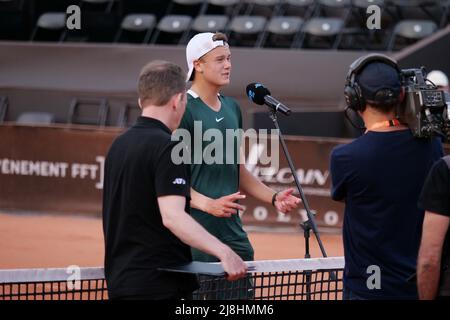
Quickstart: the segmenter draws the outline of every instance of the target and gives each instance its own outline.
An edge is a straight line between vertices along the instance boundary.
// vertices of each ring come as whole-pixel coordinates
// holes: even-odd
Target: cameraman
[[[400,71],[395,61],[384,55],[373,54],[359,58],[351,65],[347,78],[345,93],[348,107],[358,113],[363,119],[366,129],[365,134],[348,144],[337,146],[331,154],[332,199],[345,202],[345,215],[343,229],[343,235],[345,259],[344,284],[344,299],[417,299],[417,287],[413,281],[408,281],[415,272],[424,212],[417,207],[418,197],[426,176],[433,163],[443,155],[441,143],[437,139],[429,140],[414,138],[409,128],[396,119],[396,111],[404,97],[404,90],[401,83]]]

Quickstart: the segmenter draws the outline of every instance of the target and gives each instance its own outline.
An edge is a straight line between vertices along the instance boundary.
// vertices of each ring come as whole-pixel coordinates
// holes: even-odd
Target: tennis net
[[[341,300],[343,288],[342,280],[344,263],[343,257],[324,258],[277,260],[268,260],[247,262],[249,269],[246,278],[231,282],[225,280],[223,270],[219,263],[200,263],[196,262],[186,266],[168,269],[168,272],[184,272],[197,274],[200,286],[193,296],[194,299],[205,300],[227,299],[270,300]],[[79,268],[72,266],[67,268],[31,269],[0,270],[0,300],[103,300],[108,299],[106,283],[103,268]]]

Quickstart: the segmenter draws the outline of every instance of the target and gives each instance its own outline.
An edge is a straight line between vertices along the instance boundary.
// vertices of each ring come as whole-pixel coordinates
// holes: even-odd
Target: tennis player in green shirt
[[[291,188],[278,193],[265,185],[249,172],[242,161],[237,161],[242,155],[240,148],[240,138],[235,136],[233,155],[233,161],[229,161],[230,149],[226,151],[227,130],[233,130],[242,129],[242,118],[239,105],[234,99],[221,95],[219,90],[230,83],[231,67],[231,55],[226,35],[219,33],[201,33],[194,36],[189,42],[186,49],[188,68],[188,81],[192,81],[192,85],[188,93],[187,107],[179,128],[188,130],[193,140],[200,132],[201,138],[210,129],[220,130],[223,138],[223,160],[218,163],[208,163],[205,159],[197,160],[206,152],[210,152],[214,158],[214,150],[207,150],[210,141],[202,141],[202,149],[193,151],[194,142],[190,144],[192,160],[191,167],[191,215],[207,230],[229,246],[245,261],[254,260],[254,250],[243,227],[237,211],[245,209],[236,202],[245,198],[246,193],[263,202],[274,205],[279,212],[287,213],[298,206],[300,199],[292,195],[293,189]],[[217,258],[192,248],[193,261],[216,262]]]

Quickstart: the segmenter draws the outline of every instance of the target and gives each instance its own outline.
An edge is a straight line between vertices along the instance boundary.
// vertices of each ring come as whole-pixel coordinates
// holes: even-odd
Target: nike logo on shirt
[[[225,118],[224,117],[217,119],[216,117],[216,122],[219,122]]]

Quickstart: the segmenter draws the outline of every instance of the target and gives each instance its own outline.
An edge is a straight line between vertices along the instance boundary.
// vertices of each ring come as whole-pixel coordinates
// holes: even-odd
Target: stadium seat
[[[182,5],[186,5],[188,6],[201,4],[206,1],[202,0],[171,0],[173,3]]]
[[[81,2],[80,1],[66,0],[57,0],[59,1],[51,0],[34,0],[36,1],[31,1],[29,2],[33,2],[34,11],[36,11],[36,14],[39,15],[46,12],[65,12],[67,7],[74,4],[77,5]]]
[[[205,14],[218,14],[225,15],[230,18],[231,17],[236,16],[240,8],[241,4],[240,0],[207,0],[207,6],[205,10]]]
[[[316,11],[315,16],[322,17],[337,17],[341,18],[345,20],[350,12],[351,6],[351,0],[317,0],[318,6]]]
[[[339,18],[322,18],[313,18],[309,20],[304,24],[303,29],[303,35],[304,36],[300,37],[298,44],[294,44],[294,47],[313,48],[330,48],[337,49],[340,40],[340,36],[342,32],[344,24],[343,20]]]
[[[393,5],[405,7],[414,7],[432,4],[433,2],[435,3],[438,1],[426,0],[389,0],[389,2],[393,4]]]
[[[381,10],[381,18],[384,18],[383,12],[384,8],[385,2],[384,0],[353,0],[352,5],[351,12],[353,17],[348,21],[347,26],[351,25],[352,26],[358,26],[364,28],[366,27],[368,15],[367,10],[370,6],[374,5],[378,6]],[[383,26],[386,26],[386,23],[382,23]]]
[[[318,0],[318,3],[323,6],[338,8],[349,7],[351,4],[351,0]]]
[[[368,7],[372,5],[376,5],[380,7],[382,7],[385,5],[385,1],[383,0],[353,0],[352,3],[353,6],[357,8],[364,9],[364,10],[368,8]]]
[[[439,4],[443,1],[431,0],[390,0],[388,2],[387,11],[396,21],[401,20],[427,20],[431,19],[438,24],[442,21],[441,20],[443,13],[442,6]]]
[[[66,27],[66,13],[62,12],[49,12],[41,15],[38,20],[35,27],[30,40],[33,41],[39,40],[40,41],[62,41],[64,36],[64,31]]]
[[[394,30],[390,41],[388,46],[388,50],[392,50],[395,49],[396,43],[397,38],[400,37],[404,39],[407,44],[412,44],[411,43],[424,38],[434,33],[437,29],[437,24],[430,20],[404,20],[406,21],[401,21],[396,25]]]
[[[35,125],[36,124],[51,124],[55,122],[55,118],[54,114],[45,112],[24,112],[19,115],[16,122],[19,124]]]
[[[383,0],[353,0],[352,5],[353,6],[352,11],[355,15],[357,19],[360,19],[364,22],[359,24],[361,25],[365,25],[367,18],[367,8],[368,8],[373,5],[379,6],[382,11],[385,6],[385,1]]]
[[[300,31],[304,20],[299,17],[282,16],[278,16],[272,18],[269,22],[267,28],[267,38],[262,40],[262,46],[267,47],[290,48],[295,41],[296,36],[300,34]]]
[[[120,3],[120,13],[121,17],[125,17],[126,15],[139,13],[144,14],[152,14],[156,16],[157,20],[164,16],[171,1],[163,0],[121,0]]]
[[[151,43],[168,44],[177,44],[184,43],[188,34],[191,25],[192,19],[190,16],[184,15],[169,15],[165,16],[160,20],[152,37]],[[160,34],[162,35],[160,38]]]
[[[219,15],[200,15],[195,19],[192,27],[193,31],[198,32],[218,32],[216,31],[224,32],[226,28],[227,24],[229,20],[227,16]]]
[[[85,10],[101,12],[109,13],[112,12],[113,7],[115,3],[115,0],[81,0],[80,5],[80,6],[83,11]]]
[[[445,0],[441,2],[441,8],[443,12],[439,26],[440,28],[444,28],[446,25],[450,23],[450,0]]]
[[[236,16],[231,22],[230,26],[230,30],[232,34],[230,37],[230,44],[234,45],[243,46],[254,46],[260,43],[259,38],[263,31],[265,27],[267,21],[264,17],[260,16]]]
[[[8,111],[9,103],[8,98],[5,96],[0,96],[0,123],[2,123],[5,121],[7,112]]]
[[[384,13],[386,2],[385,0],[352,0],[351,18],[347,19],[346,28],[358,28],[361,30],[351,40],[352,44],[350,44],[348,48],[371,50],[375,50],[377,51],[386,49],[386,44],[392,31],[394,22],[391,16]],[[373,5],[380,7],[381,29],[368,29],[367,26],[368,16],[367,9]]]
[[[281,0],[244,0],[244,2],[249,3],[255,5],[267,6],[272,7],[283,1]]]
[[[151,43],[160,44],[185,44],[193,32],[214,31],[220,30],[229,35],[233,33],[230,42],[236,36],[235,45],[252,46],[278,46],[273,40],[279,38],[279,47],[287,47],[290,36],[297,47],[305,39],[304,47],[313,46],[313,40],[329,38],[333,43],[332,48],[345,42],[349,30],[359,30],[355,39],[348,42],[356,45],[355,49],[384,50],[390,46],[392,38],[403,37],[393,34],[398,21],[413,20],[429,20],[435,23],[438,28],[444,28],[450,21],[450,0],[75,0],[0,0],[0,39],[13,40],[99,42]],[[306,21],[318,18],[339,18],[343,20],[342,32],[333,41],[331,36],[316,36],[307,32],[294,35],[279,35],[263,28],[259,34],[236,32],[230,29],[232,20],[241,16],[262,17],[269,21],[273,18],[282,17],[296,17]],[[81,9],[82,30],[69,30],[60,27],[62,19],[55,16],[51,19],[47,14],[63,14],[70,4],[80,5]],[[371,5],[381,6],[381,30],[370,30],[366,27],[367,19],[366,8]],[[126,24],[126,18],[131,14],[154,15],[155,19],[148,27],[146,18],[142,20],[143,25],[147,25],[146,30],[139,30],[138,25]],[[184,18],[173,21],[172,25],[164,29],[163,25],[172,17],[185,17],[191,18],[186,27]],[[48,21],[54,19],[52,27],[40,20]],[[184,28],[181,32],[176,28]]]
[[[142,111],[139,106],[135,104],[127,103],[120,109],[117,124],[118,127],[123,127],[123,128],[132,126],[140,115]]]
[[[294,16],[301,17],[306,20],[310,18],[315,11],[316,6],[316,2],[313,0],[285,0],[282,5],[282,9],[280,11],[280,15],[285,16]]]
[[[222,6],[226,7],[231,6],[233,6],[239,3],[242,0],[207,0],[208,3],[212,5]]]
[[[24,0],[0,0],[0,11],[6,12],[6,11],[10,12],[19,11],[23,9],[24,5]]]
[[[70,41],[79,41],[78,37],[85,41],[94,42],[112,42],[120,23],[118,1],[112,0],[81,0],[80,4],[81,12],[81,19],[82,29],[78,31],[71,30],[67,32]]]
[[[23,0],[0,0],[0,39],[11,40],[24,40],[29,39],[29,29],[31,24],[28,18],[27,3]]]
[[[394,32],[396,35],[411,39],[421,39],[425,37],[430,35],[436,31],[437,27],[435,23],[431,21],[421,20],[411,20],[409,21],[402,21],[398,23],[396,27]]]
[[[109,109],[109,105],[107,99],[83,99],[73,98],[70,104],[67,122],[69,124],[81,124],[102,126],[102,127],[106,125],[106,121]]]
[[[243,5],[239,13],[241,15],[248,15],[263,16],[267,18],[278,15],[281,8],[282,1],[278,0],[244,0]]]
[[[116,31],[119,28],[118,23],[118,15],[109,13],[91,11],[85,12],[83,11],[81,18],[81,22],[82,28],[79,30],[66,30],[65,32],[64,41],[69,42],[99,42],[97,43],[106,42],[113,42]]]
[[[205,10],[206,10],[207,4],[206,0],[171,0],[166,11],[166,15],[187,15],[191,17],[194,17],[198,15],[204,14]]]
[[[317,36],[325,37],[330,36],[334,36],[341,31],[343,24],[342,19],[334,18],[314,18],[306,22],[304,29],[304,31],[312,35]]]
[[[118,31],[115,38],[115,42],[143,43],[148,43],[153,29],[156,23],[156,19],[155,15],[151,14],[129,14],[124,18]]]

